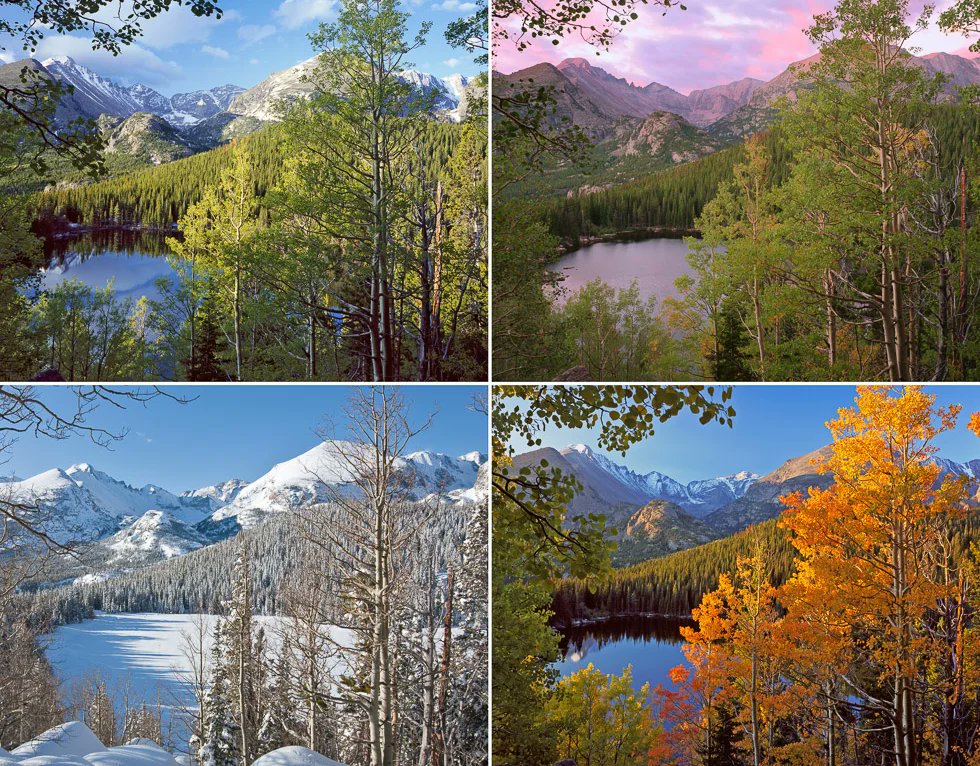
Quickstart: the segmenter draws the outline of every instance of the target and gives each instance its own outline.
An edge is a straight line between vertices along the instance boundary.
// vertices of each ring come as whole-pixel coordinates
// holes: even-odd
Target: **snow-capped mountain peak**
[[[40,64],[46,68],[56,64],[67,66],[74,66],[75,62],[69,57],[65,55],[56,55],[43,60]]]
[[[665,500],[674,503],[695,516],[702,516],[742,496],[759,477],[751,472],[743,471],[730,476],[694,481],[684,484],[661,472],[654,470],[642,475],[614,461],[585,444],[580,443],[570,445],[559,452],[575,466],[578,461],[585,461],[603,471],[612,479],[649,500]]]
[[[227,524],[231,519],[239,526],[247,527],[255,525],[268,515],[284,512],[308,505],[329,501],[339,493],[356,493],[356,474],[361,452],[367,449],[363,444],[340,440],[328,440],[320,443],[295,458],[277,464],[261,477],[240,490],[234,500],[218,510],[208,519],[207,524]],[[404,455],[396,461],[399,478],[408,495],[419,500],[435,493],[454,499],[454,493],[471,489],[476,481],[479,469],[478,462],[429,451],[421,451]]]
[[[128,87],[102,76],[67,56],[59,55],[42,60],[41,66],[50,76],[73,88],[73,92],[67,99],[70,112],[93,119],[105,114],[125,119],[138,112],[150,113],[163,118],[174,125],[192,125],[227,109],[232,99],[245,90],[240,86],[229,85],[167,97],[139,82]]]
[[[157,510],[150,510],[106,540],[106,547],[112,552],[108,563],[116,565],[136,562],[145,563],[160,558],[170,558],[188,553],[206,545],[209,541],[205,536],[189,525],[163,511]]]
[[[356,494],[355,471],[366,445],[344,441],[325,441],[291,459],[280,462],[252,483],[237,478],[177,495],[152,482],[139,488],[117,479],[87,463],[76,463],[67,469],[53,468],[22,481],[0,480],[0,496],[37,508],[35,522],[57,542],[96,546],[110,565],[127,568],[186,553],[234,534],[239,528],[256,525],[270,515],[292,511],[337,497],[335,493]],[[486,489],[478,486],[480,475],[486,482],[486,458],[479,450],[457,457],[431,451],[418,451],[397,459],[397,480],[408,497],[419,500],[435,496],[447,504],[467,504],[486,501]]]

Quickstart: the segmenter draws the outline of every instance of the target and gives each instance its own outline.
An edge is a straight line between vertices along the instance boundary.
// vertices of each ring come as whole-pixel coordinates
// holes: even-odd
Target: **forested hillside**
[[[770,563],[774,584],[783,584],[793,572],[793,548],[785,531],[773,519],[720,540],[616,570],[600,583],[574,578],[564,578],[556,582],[552,604],[552,623],[559,629],[577,620],[600,619],[606,616],[656,614],[687,617],[700,604],[704,595],[717,587],[720,574],[734,571],[738,559],[746,557],[758,540],[763,540],[770,554]]]
[[[0,198],[0,297],[0,366],[11,379],[60,379],[68,381],[469,380],[485,379],[487,368],[487,133],[484,76],[438,80],[411,70],[409,56],[425,44],[425,35],[407,40],[408,15],[394,1],[366,8],[352,2],[344,17],[309,35],[316,56],[233,98],[228,108],[275,123],[210,151],[169,162],[187,151],[164,151],[143,127],[168,131],[161,118],[136,112],[123,121],[101,114],[105,135],[80,122],[78,137],[57,121],[56,100],[21,94],[21,112],[1,112],[10,129],[0,147],[0,177],[16,181]],[[156,229],[167,233],[167,275],[124,298],[106,277],[94,283],[71,277],[89,254],[69,249],[78,233],[113,228]],[[119,175],[114,159],[124,146],[158,164]],[[66,257],[54,263],[44,259],[38,234],[51,243],[69,241]],[[46,190],[26,197],[24,177],[47,183]],[[222,114],[217,112],[191,127],[203,131]],[[74,169],[54,184],[51,176],[67,165]],[[455,42],[474,53],[466,35]],[[43,77],[38,88],[59,85]],[[129,265],[117,259],[112,267],[125,270]],[[133,93],[115,93],[128,103]]]
[[[862,38],[858,29],[812,29],[820,53],[750,94],[748,103],[732,112],[759,126],[739,133],[740,145],[622,184],[584,184],[570,191],[533,182],[541,169],[574,167],[603,135],[602,119],[575,123],[579,113],[592,114],[566,85],[502,98],[497,115],[508,153],[524,162],[501,166],[495,182],[495,374],[501,379],[552,379],[567,374],[590,380],[972,380],[980,364],[975,316],[980,294],[980,257],[975,233],[980,113],[972,96],[976,67],[964,58],[961,73],[945,74],[941,68],[956,57],[909,55],[901,48],[912,12],[902,5],[875,42]],[[675,280],[672,293],[640,280],[631,286],[620,268],[614,288],[600,276],[565,292],[553,265],[566,252],[601,239],[693,235],[686,243],[688,274]],[[638,89],[622,80],[605,84],[614,102],[618,88],[634,99],[671,96]],[[879,134],[864,118],[871,112],[890,127]],[[876,12],[869,2],[854,14]],[[597,85],[587,103],[604,95]]]
[[[115,612],[155,612],[179,614],[211,613],[220,615],[231,596],[231,584],[226,573],[232,570],[242,543],[249,546],[252,563],[254,604],[257,613],[271,615],[282,613],[282,585],[294,576],[307,553],[304,527],[307,523],[304,514],[286,514],[220,542],[190,553],[134,570],[79,576],[85,567],[74,562],[56,560],[44,570],[43,580],[47,582],[60,578],[74,579],[75,583],[53,587],[42,584],[27,588],[31,595],[25,597],[24,611],[54,625],[68,624],[90,616],[96,610]],[[485,515],[485,509],[461,505],[447,507],[426,521],[426,545],[441,572],[449,567],[466,539],[468,524],[471,532]],[[339,518],[339,513],[328,508],[323,510],[330,518]],[[419,506],[419,515],[425,518],[430,514],[425,506]]]
[[[90,227],[136,226],[143,227],[175,227],[193,203],[198,202],[211,182],[229,168],[236,148],[247,150],[251,159],[252,193],[256,199],[257,214],[261,224],[268,225],[270,221],[269,205],[264,198],[279,183],[285,168],[287,152],[286,139],[280,126],[272,125],[234,142],[187,158],[140,170],[97,182],[48,190],[35,196],[35,231],[42,233],[61,230],[69,223]],[[427,182],[435,182],[444,171],[464,129],[458,124],[432,122],[426,124],[416,150],[420,164],[428,174]]]

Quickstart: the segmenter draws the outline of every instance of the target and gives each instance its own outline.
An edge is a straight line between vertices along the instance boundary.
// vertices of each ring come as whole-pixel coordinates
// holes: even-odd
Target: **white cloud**
[[[435,9],[440,10],[466,13],[475,10],[478,6],[472,2],[461,2],[458,0],[442,0],[444,1],[434,6]]]
[[[276,33],[276,27],[271,24],[258,25],[252,24],[247,24],[240,27],[237,34],[239,38],[247,43],[253,44],[271,36]]]
[[[198,17],[193,14],[189,5],[175,5],[154,18],[141,22],[143,33],[139,40],[143,46],[156,50],[164,50],[179,44],[188,43],[192,44],[203,43],[209,40],[214,29],[220,25],[240,20],[241,14],[233,10],[225,12],[220,20],[215,17]],[[121,4],[110,4],[95,16],[100,20],[116,28],[122,24],[121,19],[132,11],[132,0],[124,0]]]
[[[286,29],[295,29],[313,22],[332,18],[335,14],[336,0],[284,0],[275,11],[274,15]]]
[[[254,66],[258,65],[261,63],[259,59],[255,58],[249,59],[249,63]]]
[[[201,52],[219,59],[227,60],[231,57],[228,51],[219,47],[215,47],[210,45],[203,45],[201,48]]]
[[[182,70],[175,62],[162,59],[155,53],[137,44],[125,46],[119,56],[115,56],[103,50],[93,52],[90,39],[66,35],[47,36],[42,40],[34,57],[39,60],[61,55],[70,57],[79,63],[90,68],[104,76],[119,79],[127,83],[144,82],[149,85],[166,85],[183,74]]]
[[[460,60],[456,58],[450,58],[442,62],[444,65],[450,68],[455,68],[460,62]]]
[[[14,55],[6,51],[0,51],[0,62],[5,63],[11,63],[17,59]]]

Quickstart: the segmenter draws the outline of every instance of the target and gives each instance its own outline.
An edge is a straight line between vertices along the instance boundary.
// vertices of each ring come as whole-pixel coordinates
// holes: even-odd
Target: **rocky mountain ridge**
[[[32,523],[60,544],[76,547],[82,560],[105,566],[129,568],[184,554],[232,536],[241,529],[256,526],[272,516],[280,516],[342,495],[355,497],[358,493],[347,458],[363,448],[349,442],[327,441],[294,458],[275,465],[255,481],[233,479],[214,485],[176,494],[151,483],[137,488],[85,463],[46,471],[26,479],[0,481],[0,497],[32,509]],[[429,451],[408,454],[397,460],[397,478],[407,497],[420,501],[429,499],[451,506],[471,506],[486,500],[486,455],[476,452],[457,457]]]
[[[806,73],[819,58],[818,54],[789,64],[781,73],[768,81],[746,78],[693,91],[686,95],[655,81],[640,87],[580,58],[565,59],[556,65],[542,62],[509,74],[494,73],[494,91],[505,99],[530,90],[547,89],[553,101],[546,122],[550,128],[578,126],[593,143],[589,163],[594,169],[588,174],[564,167],[549,169],[555,192],[575,193],[617,184],[707,156],[773,124],[777,105],[783,98],[791,102],[813,82]],[[948,78],[941,98],[955,101],[958,87],[980,84],[980,60],[943,52],[909,57],[909,61],[930,75],[941,73]]]
[[[604,514],[608,524],[616,529],[619,547],[614,559],[617,564],[627,564],[691,547],[734,534],[755,524],[775,518],[784,510],[780,497],[792,492],[829,486],[830,476],[819,472],[819,467],[830,455],[830,446],[825,446],[804,455],[790,458],[765,476],[746,471],[731,475],[682,483],[656,470],[640,473],[583,444],[573,444],[563,449],[541,448],[514,457],[514,469],[538,465],[543,460],[578,479],[583,488],[568,506],[569,515]],[[945,474],[980,479],[980,459],[959,462],[936,456],[935,460]]]

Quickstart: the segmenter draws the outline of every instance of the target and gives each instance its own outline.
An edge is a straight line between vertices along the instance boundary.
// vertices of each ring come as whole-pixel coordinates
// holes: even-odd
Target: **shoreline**
[[[40,231],[35,231],[35,236],[44,239],[51,239],[56,240],[104,232],[161,233],[180,232],[175,222],[167,226],[138,224],[134,223],[119,223],[81,224],[56,222],[42,227]]]
[[[681,615],[658,612],[627,612],[584,618],[574,618],[568,623],[555,623],[550,626],[560,632],[571,629],[596,625],[618,619],[634,618],[680,620],[694,620],[692,614]]]
[[[585,247],[604,242],[639,242],[654,239],[680,239],[690,236],[696,237],[700,236],[700,231],[692,228],[681,228],[661,226],[654,226],[640,229],[631,229],[601,234],[580,236],[576,242],[562,241],[559,245],[558,258],[562,257]]]

